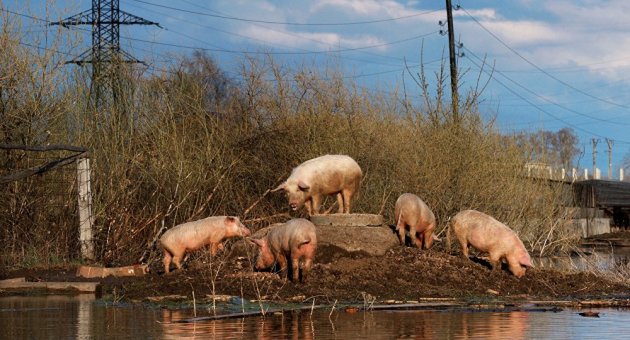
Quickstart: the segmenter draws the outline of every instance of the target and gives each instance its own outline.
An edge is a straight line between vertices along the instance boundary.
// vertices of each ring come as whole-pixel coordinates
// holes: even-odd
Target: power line
[[[291,22],[273,21],[244,18],[233,16],[221,15],[183,9],[175,7],[157,4],[146,1],[138,0],[131,0],[133,1],[153,6],[186,13],[217,18],[231,20],[246,22],[280,25],[305,26],[340,26],[357,25],[370,24],[394,21],[416,17],[429,14],[440,11],[441,10],[433,10],[399,17],[364,21],[331,23],[305,23]]]
[[[561,122],[570,127],[596,137],[607,138],[603,136],[590,131],[582,128],[576,125],[566,121],[561,118],[542,108],[536,104],[526,98],[514,90],[498,79],[494,77],[492,77],[493,80],[510,92],[514,95],[518,97],[522,100],[528,103],[533,107],[553,118],[556,120]],[[491,76],[489,72],[481,67],[481,66],[471,59],[468,60],[481,69],[489,76]],[[616,140],[617,142],[626,144],[630,144],[630,141],[626,141]]]
[[[322,51],[292,51],[280,52],[276,51],[260,52],[254,51],[232,50],[217,48],[206,48],[179,44],[150,41],[137,38],[122,36],[120,37],[129,40],[152,44],[174,47],[215,52],[238,54],[252,54],[275,55],[297,55],[320,54],[337,53],[353,51],[357,51],[393,45],[424,38],[439,33],[439,31],[433,31],[428,33],[423,34],[398,40],[384,43],[351,48]],[[51,21],[6,10],[7,12],[36,20],[52,23]],[[196,38],[191,38],[191,37],[173,30],[167,29],[167,30],[202,42],[204,42]],[[88,32],[90,31],[88,30],[77,28],[77,29]]]
[[[461,7],[462,10],[477,24],[505,47],[508,49],[520,58],[539,71],[552,79],[573,90],[586,96],[605,103],[616,106],[628,109],[630,106],[625,105],[613,102],[603,98],[598,97],[573,86],[570,84],[558,78],[540,67],[526,58],[521,54],[502,40],[495,34],[487,28],[466,10],[465,8]]]
[[[630,124],[626,123],[623,124],[618,121],[614,121],[597,117],[594,117],[589,115],[570,108],[547,98],[536,93],[525,86],[512,79],[501,72],[495,69],[494,72],[495,72],[503,76],[503,77],[519,87],[524,90],[538,98],[550,104],[565,110],[584,117],[597,121],[605,122],[618,125],[630,125]],[[468,48],[464,47],[466,51],[472,55],[481,62],[483,62],[483,60]]]
[[[334,46],[333,44],[320,40],[287,31],[278,30],[265,26],[253,23],[254,26],[260,27],[263,29],[304,40],[312,41],[316,43],[330,46]],[[263,40],[240,34],[219,29],[211,26],[203,25],[190,21],[186,21],[186,23],[191,23],[202,27],[212,29],[227,34],[239,36],[244,38],[262,42],[266,44],[270,44],[270,42]],[[400,62],[404,59],[388,55],[383,55],[363,50],[358,50],[357,52],[364,54],[386,59],[391,59]],[[354,57],[346,56],[340,57],[344,59],[374,64],[379,64],[391,66],[399,66],[389,63],[384,63],[371,60],[365,60]],[[140,6],[133,6],[138,8],[162,15],[168,18],[171,18],[175,20],[181,21],[182,19],[174,17]],[[196,7],[220,14],[221,13],[200,5],[188,2],[189,1],[183,1]],[[289,48],[305,51],[309,51],[304,49],[293,47]],[[324,53],[330,53],[329,51]]]
[[[353,48],[349,48],[321,51],[287,51],[281,52],[277,51],[261,52],[237,50],[230,50],[218,48],[204,48],[171,43],[153,42],[138,38],[124,37],[125,39],[135,41],[181,48],[205,50],[208,51],[237,54],[253,54],[276,55],[298,55],[321,54],[337,53],[363,50],[376,48],[398,44],[427,37],[438,33],[438,31],[434,31],[428,33],[399,40],[384,43]],[[168,29],[167,30],[198,41],[204,42],[196,38],[193,38],[185,34]]]

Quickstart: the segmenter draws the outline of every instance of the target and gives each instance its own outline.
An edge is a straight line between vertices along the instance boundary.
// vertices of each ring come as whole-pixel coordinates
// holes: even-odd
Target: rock
[[[364,254],[372,256],[382,256],[390,249],[398,245],[398,239],[396,235],[390,227],[382,224],[383,220],[382,215],[362,214],[334,214],[330,215],[321,215],[311,216],[311,221],[316,225],[318,241],[318,254],[315,262],[328,263],[336,256],[324,253],[329,252],[338,253],[343,256],[348,255],[344,253],[353,253]],[[281,223],[276,223],[255,232],[251,237],[255,239],[261,238],[265,236],[271,228],[281,225]],[[245,241],[239,241],[234,244],[238,254],[245,254]],[[330,223],[350,223],[348,224],[335,224],[331,225]],[[364,225],[356,225],[359,223],[367,223]]]
[[[332,246],[349,253],[364,253],[373,256],[383,256],[390,249],[398,245],[398,239],[389,227],[380,226],[376,227],[356,226],[327,226],[317,225],[318,247]]]

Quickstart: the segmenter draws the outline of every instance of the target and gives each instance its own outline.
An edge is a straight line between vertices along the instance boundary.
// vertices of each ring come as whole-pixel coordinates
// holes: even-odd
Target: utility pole
[[[450,68],[452,107],[453,120],[456,125],[460,124],[459,123],[458,96],[457,59],[456,61],[457,55],[455,49],[455,42],[454,29],[451,0],[446,0],[447,22],[449,45],[449,54]]]
[[[596,169],[597,171],[596,164],[596,153],[597,155],[596,147],[600,140],[601,139],[596,138],[592,138],[592,159],[593,165],[592,172],[593,170],[592,178],[595,179],[596,177]]]
[[[85,64],[91,64],[90,100],[97,109],[101,108],[107,98],[106,94],[110,94],[115,103],[120,100],[121,90],[119,65],[123,63],[143,63],[120,48],[120,25],[156,25],[160,28],[159,24],[120,10],[119,0],[92,0],[92,8],[57,22],[50,23],[50,25],[60,25],[64,27],[83,25],[92,25],[92,47],[65,64],[73,63],[81,66]]]
[[[614,143],[614,140],[607,138],[605,140],[608,145],[608,179],[611,180],[612,180],[612,147]]]

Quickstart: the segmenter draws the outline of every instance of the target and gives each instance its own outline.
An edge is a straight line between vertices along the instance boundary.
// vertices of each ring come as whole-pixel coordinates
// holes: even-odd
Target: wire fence
[[[0,254],[0,266],[31,266],[36,264],[49,265],[78,259],[80,254],[78,201],[77,196],[77,174],[76,159],[86,153],[79,148],[65,148],[52,146],[42,147],[32,147],[0,145],[0,242],[3,246],[3,250]]]

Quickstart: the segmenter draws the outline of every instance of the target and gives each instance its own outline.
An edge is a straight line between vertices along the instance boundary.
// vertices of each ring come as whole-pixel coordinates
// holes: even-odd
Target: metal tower
[[[120,10],[119,5],[120,0],[92,0],[92,8],[57,22],[50,23],[50,25],[60,25],[64,27],[83,25],[92,25],[92,47],[66,63],[73,63],[78,65],[91,64],[92,68],[90,90],[90,97],[96,108],[100,108],[106,98],[105,94],[110,93],[115,102],[119,97],[121,89],[119,74],[119,64],[124,63],[143,63],[120,48],[120,25],[156,25],[160,28],[159,24]]]

